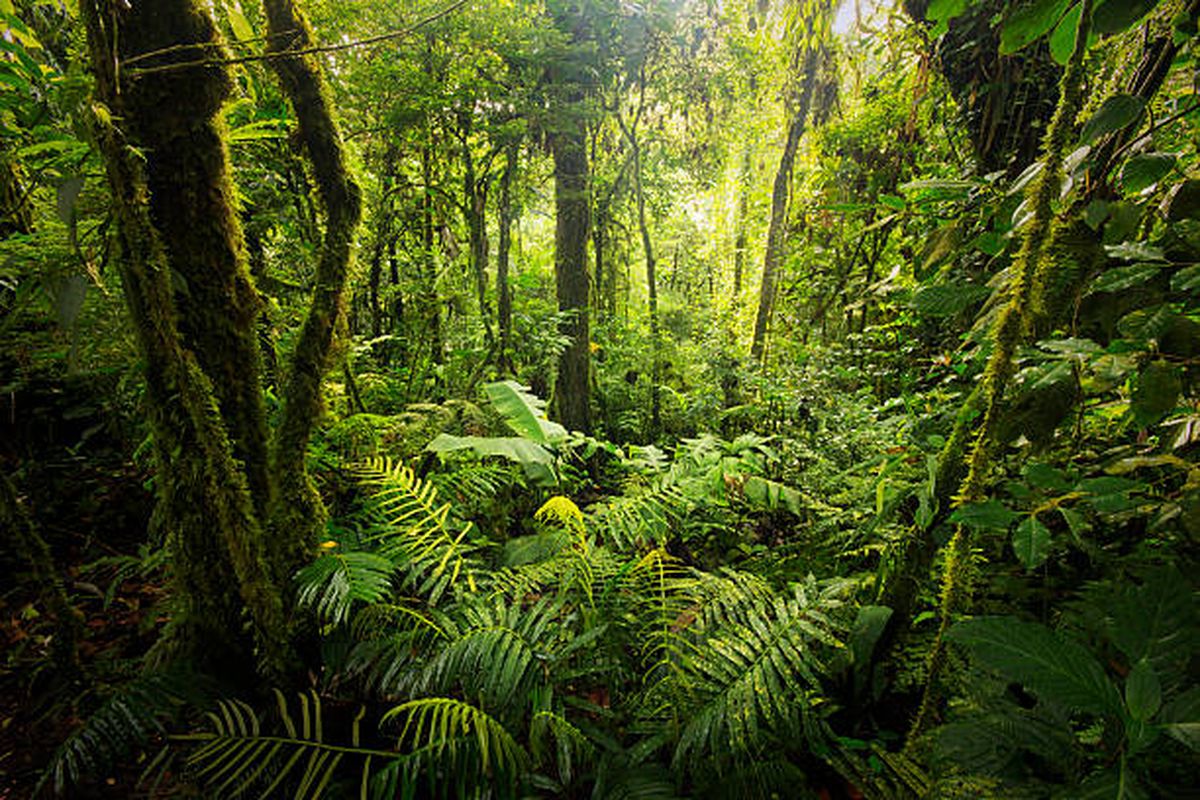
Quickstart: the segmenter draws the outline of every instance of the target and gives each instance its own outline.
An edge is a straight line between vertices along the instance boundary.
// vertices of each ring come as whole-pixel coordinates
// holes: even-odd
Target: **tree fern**
[[[378,545],[380,554],[396,562],[404,571],[406,584],[434,605],[448,592],[459,594],[477,590],[476,575],[482,566],[475,555],[480,546],[469,537],[473,525],[466,523],[457,533],[449,526],[450,504],[437,504],[437,490],[431,483],[418,478],[412,470],[403,464],[393,464],[390,459],[373,459],[359,469],[359,476],[366,483],[375,487],[374,499],[381,517],[381,529],[371,537]]]

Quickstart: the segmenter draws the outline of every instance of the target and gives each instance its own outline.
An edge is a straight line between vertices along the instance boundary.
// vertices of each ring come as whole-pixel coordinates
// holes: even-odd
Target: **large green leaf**
[[[1102,0],[1093,11],[1092,18],[1094,28],[1097,33],[1108,34],[1115,34],[1125,30],[1140,19],[1158,4],[1158,0]]]
[[[1074,43],[1082,14],[1082,4],[1076,3],[1063,17],[1052,33],[1049,41],[1052,58],[1060,65],[1066,66],[1074,47]]]
[[[924,315],[931,316],[954,316],[989,295],[990,290],[983,286],[968,284],[950,283],[922,287],[913,295],[912,304],[915,310]]]
[[[1147,153],[1130,158],[1121,170],[1120,179],[1123,191],[1127,194],[1136,194],[1155,184],[1169,173],[1174,168],[1176,161],[1175,155],[1166,153]]]
[[[1179,368],[1163,360],[1156,360],[1147,365],[1137,377],[1133,390],[1131,409],[1135,423],[1141,427],[1151,426],[1175,408],[1182,386]]]
[[[1031,0],[1017,8],[1005,21],[1002,28],[1000,40],[1000,54],[1009,55],[1018,51],[1047,33],[1058,23],[1067,7],[1069,0]]]
[[[1154,277],[1163,268],[1164,264],[1148,263],[1144,262],[1127,266],[1110,269],[1099,275],[1093,282],[1090,288],[1090,292],[1120,292],[1142,284]]]
[[[982,502],[969,504],[959,507],[952,513],[950,520],[973,528],[997,531],[1006,531],[1016,518],[1016,514],[999,501],[995,500],[990,500]]]
[[[1079,644],[1040,624],[1025,622],[1012,617],[978,617],[955,624],[947,634],[951,640],[967,648],[984,664],[1021,683],[1038,695],[1040,699],[1081,711],[1103,714],[1120,712],[1122,704],[1116,689],[1093,654]]]
[[[1139,98],[1125,94],[1117,94],[1105,100],[1101,106],[1083,126],[1081,140],[1087,144],[1094,143],[1099,137],[1130,125],[1139,117],[1144,107],[1144,101]]]
[[[1012,545],[1015,553],[1022,564],[1028,570],[1035,569],[1045,562],[1048,553],[1051,540],[1050,531],[1032,515],[1023,519],[1014,533],[1012,540]]]
[[[528,388],[514,381],[509,380],[487,384],[485,390],[493,406],[512,430],[520,436],[542,445],[547,445],[554,439],[565,437],[567,432],[564,427],[547,419],[545,412],[545,402],[530,393]]]
[[[1126,705],[1132,718],[1140,722],[1148,722],[1161,707],[1162,691],[1160,682],[1148,660],[1144,659],[1136,664],[1125,679],[1125,695]]]

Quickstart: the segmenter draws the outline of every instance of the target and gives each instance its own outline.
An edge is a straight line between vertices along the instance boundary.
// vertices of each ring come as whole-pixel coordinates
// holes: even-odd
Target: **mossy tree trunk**
[[[569,429],[587,432],[591,430],[590,385],[589,279],[587,265],[587,245],[590,220],[590,204],[588,194],[588,161],[582,120],[566,118],[564,129],[555,132],[551,138],[551,147],[554,161],[556,218],[555,259],[556,287],[559,311],[572,315],[562,324],[562,333],[571,339],[560,358],[554,396],[559,421]]]
[[[264,0],[267,22],[270,62],[297,117],[299,134],[309,158],[316,187],[324,209],[325,230],[311,305],[300,333],[284,389],[281,421],[273,442],[273,464],[276,489],[272,512],[272,527],[280,577],[287,578],[312,555],[327,514],[305,466],[306,451],[320,405],[320,391],[329,363],[339,317],[343,314],[353,238],[361,216],[361,193],[350,176],[328,89],[318,63],[312,55],[289,53],[312,47],[314,39],[308,22],[292,0]]]
[[[105,163],[122,250],[120,262],[122,286],[146,370],[148,408],[158,464],[159,522],[166,527],[171,548],[176,606],[164,652],[231,677],[257,660],[260,673],[277,680],[293,671],[287,626],[279,590],[268,561],[249,468],[242,458],[248,440],[238,438],[244,419],[232,411],[243,388],[219,394],[199,355],[190,348],[213,344],[206,331],[184,336],[186,311],[177,310],[172,278],[196,267],[201,254],[180,254],[156,225],[177,225],[179,210],[165,206],[192,203],[216,204],[231,197],[221,129],[216,117],[229,84],[223,67],[216,65],[179,68],[191,44],[221,53],[212,20],[198,0],[160,0],[151,13],[143,3],[134,8],[104,0],[85,0],[81,6],[96,83],[92,120],[95,139]],[[160,143],[181,142],[205,148],[175,181],[159,175],[155,197],[149,175],[158,152],[134,153],[135,131],[147,132]],[[208,206],[221,219],[208,222],[225,240],[206,243],[203,255],[231,270],[222,276],[245,288],[238,229],[231,210]],[[126,56],[137,54],[131,46],[171,49],[141,61],[140,70],[122,69],[123,84],[117,82],[118,40]],[[254,353],[253,313],[245,328],[224,324],[221,335],[247,338],[229,346],[241,353]],[[176,129],[141,117],[167,109]],[[244,311],[245,295],[227,295],[222,302]],[[242,609],[250,616],[253,638],[246,636]],[[131,130],[118,130],[113,120],[124,121]],[[221,378],[226,367],[215,363],[213,370]],[[155,96],[162,107],[148,105]],[[256,373],[239,378],[257,380]]]

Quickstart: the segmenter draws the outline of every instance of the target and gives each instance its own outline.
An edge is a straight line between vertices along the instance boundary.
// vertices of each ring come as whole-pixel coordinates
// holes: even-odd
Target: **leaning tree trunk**
[[[571,339],[560,358],[555,393],[555,402],[559,421],[570,430],[591,432],[590,386],[589,279],[587,265],[587,246],[590,212],[588,193],[588,164],[582,123],[572,122],[568,129],[557,132],[550,138],[554,164],[556,220],[555,257],[557,297],[560,311],[572,314],[562,325],[562,333]]]
[[[767,331],[778,288],[778,273],[784,257],[788,198],[794,162],[799,143],[804,133],[815,87],[819,60],[818,48],[809,48],[805,60],[802,89],[788,128],[787,138],[774,181],[770,218],[760,294],[751,350],[752,357],[760,363],[764,357]]]
[[[157,197],[151,195],[145,152],[134,152],[131,132],[117,129],[114,119],[145,131],[141,113],[168,113],[180,128],[210,147],[208,157],[225,161],[220,127],[214,121],[230,84],[223,66],[179,67],[194,44],[221,53],[212,19],[197,0],[161,0],[150,13],[145,5],[120,7],[109,0],[85,0],[81,5],[95,81],[92,122],[97,145],[105,164],[122,250],[120,265],[122,285],[146,373],[147,403],[158,465],[159,521],[168,532],[175,594],[170,633],[159,652],[233,677],[240,666],[258,662],[261,673],[276,680],[290,673],[292,664],[281,597],[269,565],[249,478],[230,429],[238,430],[222,413],[214,383],[180,331],[184,314],[177,309],[172,286],[185,261],[178,268],[154,221],[156,209],[161,220],[166,205],[196,203],[229,197],[228,176],[212,163],[189,174],[194,183],[159,183]],[[118,84],[116,42],[137,43],[160,52],[136,69],[122,69],[124,84]],[[230,344],[231,349],[253,349],[253,328],[243,332],[229,325],[224,331],[250,340]],[[225,254],[238,252],[238,243],[225,240],[204,245]],[[242,608],[249,612],[254,641],[245,636]],[[223,297],[222,305],[240,312],[238,296]],[[221,234],[234,237],[237,225],[222,220]],[[144,98],[158,96],[161,108],[144,105]]]
[[[311,556],[325,521],[325,508],[304,466],[307,446],[319,409],[321,385],[329,364],[337,320],[344,312],[345,292],[355,231],[361,217],[361,197],[359,188],[350,176],[329,93],[317,61],[311,54],[288,53],[313,46],[312,30],[293,0],[264,0],[268,29],[270,62],[297,117],[300,137],[307,152],[325,216],[324,240],[318,264],[312,302],[297,343],[284,392],[281,421],[274,440],[273,465],[277,486],[272,513],[272,526],[280,558],[280,576],[287,577]]]

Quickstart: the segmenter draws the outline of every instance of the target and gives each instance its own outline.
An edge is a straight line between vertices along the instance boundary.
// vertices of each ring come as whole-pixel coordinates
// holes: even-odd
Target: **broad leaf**
[[[1027,570],[1035,569],[1045,562],[1049,549],[1051,538],[1050,531],[1032,515],[1023,519],[1014,533],[1012,540],[1012,545],[1017,558]]]
[[[1003,23],[1000,40],[1000,54],[1010,55],[1018,51],[1047,33],[1058,23],[1067,7],[1067,0],[1032,0],[1017,8]]]
[[[984,502],[964,505],[956,509],[951,516],[949,520],[974,528],[998,531],[1006,531],[1018,516],[998,500],[989,500]]]
[[[1076,3],[1063,17],[1052,33],[1049,41],[1052,58],[1060,65],[1065,66],[1074,48],[1074,44],[1082,14],[1082,4]]]
[[[564,427],[547,419],[545,413],[545,402],[529,393],[529,388],[510,380],[486,384],[485,390],[493,406],[512,430],[520,436],[542,445],[547,445],[554,439],[565,437],[567,432]]]
[[[1128,126],[1138,118],[1144,109],[1144,101],[1139,98],[1125,94],[1119,94],[1107,99],[1090,119],[1084,124],[1080,139],[1085,143],[1092,144],[1100,137]]]
[[[1175,155],[1166,153],[1147,153],[1130,158],[1121,169],[1120,179],[1122,190],[1127,194],[1136,194],[1155,184],[1169,173],[1174,168],[1176,161]]]
[[[1093,654],[1079,644],[1042,625],[1023,621],[1010,617],[979,617],[955,624],[948,633],[950,640],[967,647],[982,663],[1019,682],[1038,695],[1040,699],[1076,710],[1100,714],[1119,712],[1122,704],[1116,689]]]
[[[1155,424],[1175,408],[1182,386],[1179,368],[1162,360],[1157,360],[1147,365],[1139,374],[1134,385],[1131,406],[1131,410],[1135,424],[1143,428]]]
[[[1158,678],[1147,660],[1143,659],[1136,664],[1125,679],[1125,700],[1130,715],[1135,721],[1148,722],[1161,707],[1162,689]]]
[[[442,433],[427,445],[426,450],[431,452],[442,453],[468,449],[483,457],[492,456],[500,456],[521,464],[534,463],[549,465],[553,463],[554,458],[552,454],[539,444],[520,437],[500,437],[456,436]]]
[[[1163,264],[1147,263],[1139,263],[1132,265],[1110,269],[1104,272],[1095,279],[1090,288],[1090,292],[1117,292],[1126,290],[1142,284],[1154,277],[1162,268]]]

